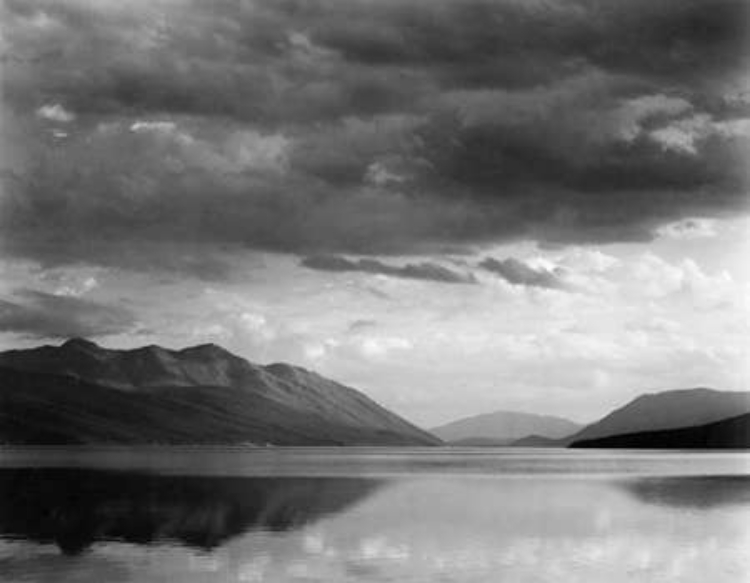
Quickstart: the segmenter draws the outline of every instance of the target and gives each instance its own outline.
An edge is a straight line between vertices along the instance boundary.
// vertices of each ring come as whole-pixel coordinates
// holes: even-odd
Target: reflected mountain
[[[380,480],[360,478],[266,478],[174,476],[83,469],[0,469],[0,537],[28,539],[41,543],[56,543],[64,554],[79,554],[97,541],[118,541],[141,544],[171,541],[210,551],[233,537],[250,530],[285,531],[299,528],[323,517],[338,513],[373,493],[384,482]]]
[[[707,509],[728,506],[750,504],[750,476],[739,476],[704,476],[682,477],[652,477],[626,481],[619,484],[624,490],[642,502],[664,506],[680,508]]]

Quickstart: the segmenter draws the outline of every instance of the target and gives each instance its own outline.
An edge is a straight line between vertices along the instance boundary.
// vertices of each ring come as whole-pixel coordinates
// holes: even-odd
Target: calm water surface
[[[678,582],[742,582],[750,580],[750,454],[496,449],[380,449],[104,448],[98,449],[0,448],[0,580],[31,582],[388,582]]]

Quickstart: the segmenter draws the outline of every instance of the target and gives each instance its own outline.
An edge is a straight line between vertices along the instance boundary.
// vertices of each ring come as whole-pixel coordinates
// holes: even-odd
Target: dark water
[[[135,450],[113,448],[96,450],[44,449],[0,449],[0,580],[31,582],[227,582],[387,582],[617,582],[622,581],[741,582],[750,580],[750,455],[743,453],[696,453],[443,449],[416,450],[388,449],[247,450],[232,448],[146,448]]]

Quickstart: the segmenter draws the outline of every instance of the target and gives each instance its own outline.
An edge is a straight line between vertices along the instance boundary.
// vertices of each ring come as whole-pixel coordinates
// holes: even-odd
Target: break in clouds
[[[228,270],[215,258],[225,249],[261,249],[318,257],[310,268],[386,272],[381,262],[321,263],[322,256],[463,252],[484,244],[526,239],[550,245],[647,240],[664,224],[689,216],[718,217],[745,211],[750,107],[747,91],[748,50],[745,32],[749,5],[743,0],[430,1],[425,0],[264,2],[222,1],[95,2],[7,0],[2,10],[3,151],[0,225],[4,254],[50,266],[83,263],[145,269],[163,268],[221,280]],[[482,266],[505,278],[543,287],[559,287],[555,274],[534,274],[508,262]],[[401,276],[451,281],[464,276],[422,265],[409,265]],[[189,242],[189,254],[173,252]]]

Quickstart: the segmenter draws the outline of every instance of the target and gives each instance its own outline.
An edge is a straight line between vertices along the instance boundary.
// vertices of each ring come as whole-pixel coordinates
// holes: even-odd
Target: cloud
[[[137,10],[128,10],[110,3],[91,6],[89,2],[37,0],[8,2],[9,38],[19,57],[43,59],[33,64],[50,73],[48,78],[34,80],[35,85],[70,93],[82,110],[107,111],[130,109],[219,114],[248,119],[326,117],[344,110],[349,114],[410,106],[399,99],[428,72],[443,86],[529,87],[545,84],[590,66],[622,75],[632,74],[654,80],[668,79],[673,86],[724,77],[728,68],[741,66],[746,6],[740,0],[723,0],[707,5],[699,0],[666,0],[655,7],[643,0],[623,4],[602,0],[560,5],[538,2],[528,6],[508,1],[447,1],[431,7],[417,0],[394,2],[355,1],[333,7],[322,1],[310,2],[302,12],[292,5],[220,0],[208,6],[198,1],[152,5],[139,1]],[[40,14],[57,26],[40,31],[34,16]],[[81,80],[77,75],[85,65],[93,65],[92,74]],[[57,70],[55,61],[66,60],[73,70]],[[295,91],[283,91],[293,81]]]
[[[558,244],[649,240],[662,225],[693,216],[709,218],[747,211],[748,103],[739,90],[748,65],[745,48],[747,3],[741,0],[666,0],[662,2],[593,0],[570,3],[521,3],[510,0],[384,1],[355,0],[334,6],[315,0],[299,11],[294,4],[227,0],[130,4],[9,0],[4,10],[3,192],[0,198],[0,241],[8,254],[49,265],[98,264],[160,270],[168,260],[159,250],[190,245],[194,260],[173,265],[191,274],[191,264],[218,257],[226,247],[309,254],[419,254],[522,239]]]
[[[160,120],[145,121],[137,120],[130,125],[130,131],[135,132],[151,132],[169,134],[173,133],[176,128],[176,123],[169,121],[158,121]]]
[[[730,273],[723,270],[716,273],[707,273],[692,259],[686,258],[676,263],[671,263],[651,252],[645,252],[624,266],[623,292],[637,294],[650,298],[668,298],[674,302],[686,299],[693,310],[699,309],[704,310],[725,306],[735,297],[739,298],[742,294],[741,288],[736,285]]]
[[[688,218],[677,222],[665,224],[657,230],[658,235],[665,238],[683,240],[711,238],[715,237],[719,234],[716,229],[716,221],[708,219],[698,218]]]
[[[564,282],[556,271],[551,271],[544,268],[534,268],[519,260],[511,257],[502,260],[498,260],[490,257],[485,259],[480,263],[480,267],[498,275],[507,281],[512,284],[553,289],[568,289],[569,286]]]
[[[385,275],[402,278],[432,281],[443,283],[459,283],[466,284],[477,283],[472,274],[460,273],[434,263],[424,262],[399,266],[390,265],[374,259],[363,259],[353,260],[340,256],[324,255],[305,257],[300,264],[311,269],[336,272],[347,272],[352,271]]]
[[[23,290],[15,293],[11,300],[0,299],[0,331],[41,338],[96,337],[122,333],[131,331],[136,327],[137,321],[134,314],[129,310],[121,306],[108,305],[67,295],[55,295],[33,290]]]
[[[370,319],[359,319],[350,323],[347,329],[347,332],[352,333],[358,333],[362,331],[377,327],[378,323],[376,320]]]
[[[75,118],[75,114],[68,111],[59,104],[47,104],[49,105],[44,105],[39,108],[36,113],[41,118],[62,123],[67,123],[72,122]]]
[[[72,297],[79,297],[84,295],[99,286],[99,283],[95,277],[91,276],[81,281],[78,285],[66,285],[64,284],[57,288],[54,295]]]

